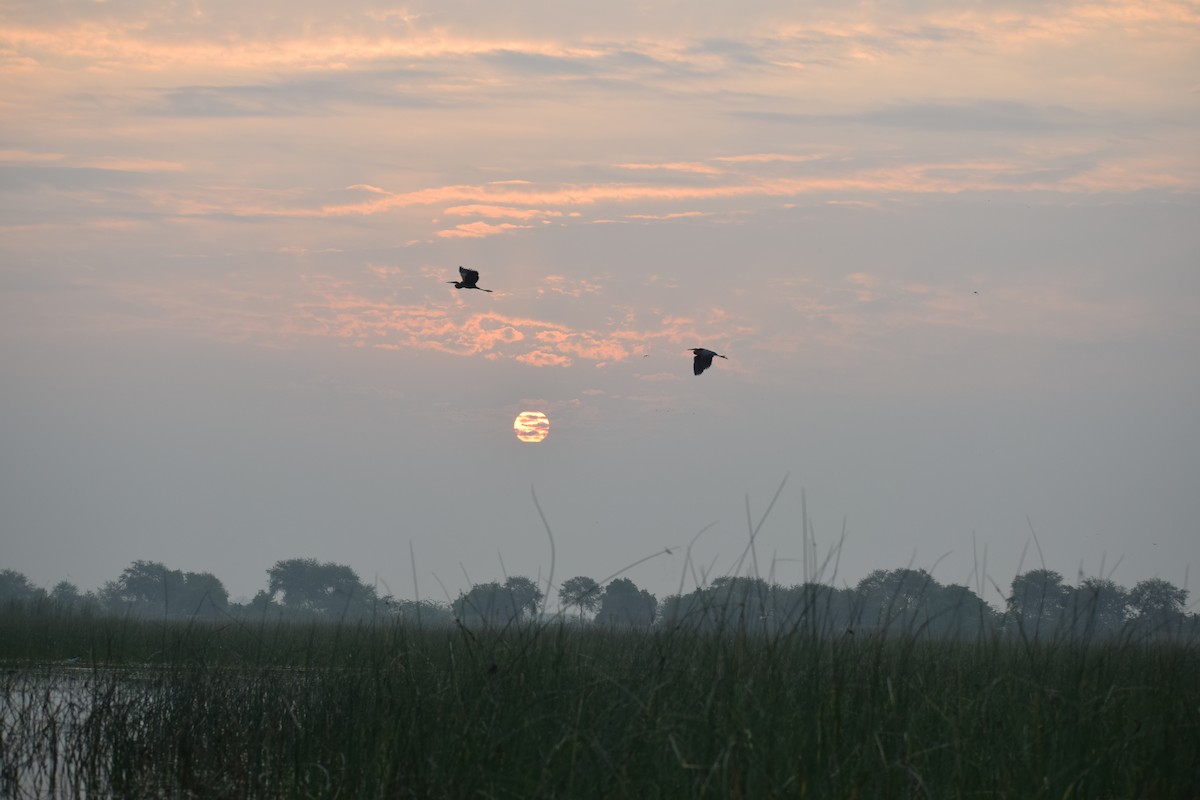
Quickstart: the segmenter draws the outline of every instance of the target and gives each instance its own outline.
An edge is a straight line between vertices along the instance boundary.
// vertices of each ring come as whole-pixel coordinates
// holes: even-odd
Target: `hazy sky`
[[[786,476],[787,482],[757,541],[759,572],[787,585],[804,579],[801,498],[806,498],[820,560],[846,530],[839,557],[819,577],[853,585],[873,568],[926,567],[940,580],[979,586],[982,570],[1001,587],[1040,562],[1028,525],[1036,529],[1046,564],[1074,582],[1081,569],[1128,585],[1155,576],[1183,585],[1200,560],[1200,12],[1197,2],[756,2],[569,3],[79,0],[56,3],[7,0],[0,8],[0,559],[44,587],[64,579],[95,589],[137,558],[219,576],[235,598],[254,595],[275,560],[304,556],[347,564],[383,592],[445,600],[467,584],[519,573],[548,580],[551,547],[529,492],[535,487],[556,543],[555,585],[578,573],[602,579],[665,547],[679,547],[625,573],[661,597],[695,581],[681,550],[695,535],[695,577],[729,575],[748,542],[747,499],[755,523]],[[551,434],[540,444],[518,442],[511,423],[525,409],[548,414]],[[702,346],[729,356],[697,379],[687,348]],[[459,263],[478,269],[488,293],[453,289]]]

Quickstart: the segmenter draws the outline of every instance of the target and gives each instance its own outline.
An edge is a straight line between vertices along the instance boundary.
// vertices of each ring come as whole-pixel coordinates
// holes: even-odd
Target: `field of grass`
[[[994,640],[960,644],[896,637],[706,634],[674,630],[620,633],[555,624],[493,632],[377,625],[158,622],[13,611],[0,614],[0,797],[136,797],[861,798],[1200,798],[1200,653],[1184,644],[1039,644]]]

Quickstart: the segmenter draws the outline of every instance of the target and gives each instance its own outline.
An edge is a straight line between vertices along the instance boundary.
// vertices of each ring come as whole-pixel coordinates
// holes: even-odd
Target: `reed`
[[[677,628],[630,632],[583,629],[560,622],[494,631],[405,627],[392,621],[356,624],[150,622],[9,610],[0,616],[0,702],[0,796],[243,797],[970,797],[1200,797],[1200,656],[1185,644],[1123,642],[1093,645],[1008,641],[936,642],[914,635],[858,637],[800,632],[768,635],[735,629],[706,633]]]

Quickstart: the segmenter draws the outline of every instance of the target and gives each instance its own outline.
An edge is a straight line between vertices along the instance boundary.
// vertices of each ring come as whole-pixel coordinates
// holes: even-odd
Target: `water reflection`
[[[153,701],[153,681],[149,674],[131,670],[100,669],[64,663],[54,665],[4,669],[0,674],[0,798],[111,797],[112,761],[105,749],[101,717],[114,710]]]

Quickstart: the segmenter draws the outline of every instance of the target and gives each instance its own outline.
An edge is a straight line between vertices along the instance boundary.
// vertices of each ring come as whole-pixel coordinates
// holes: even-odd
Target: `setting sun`
[[[513,427],[517,437],[523,442],[537,443],[545,439],[548,435],[550,424],[545,414],[534,411],[523,411],[514,420]]]

